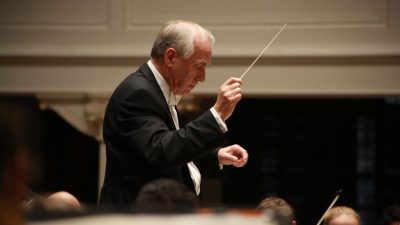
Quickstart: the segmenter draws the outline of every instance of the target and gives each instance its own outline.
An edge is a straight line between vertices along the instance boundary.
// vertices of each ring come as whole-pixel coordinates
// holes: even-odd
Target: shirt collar
[[[175,95],[162,75],[159,72],[151,61],[152,60],[148,60],[147,64],[154,75],[156,80],[162,91],[168,105],[177,105],[179,102],[182,96],[180,95]]]

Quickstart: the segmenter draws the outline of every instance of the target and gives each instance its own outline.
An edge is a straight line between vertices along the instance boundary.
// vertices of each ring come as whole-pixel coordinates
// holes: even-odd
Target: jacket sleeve
[[[165,108],[160,99],[145,90],[139,90],[128,96],[122,103],[117,116],[117,123],[120,129],[124,146],[128,147],[128,153],[137,159],[140,158],[147,167],[146,169],[160,169],[169,170],[175,169],[191,161],[201,158],[216,149],[224,140],[224,135],[215,119],[210,111],[208,110],[179,130],[175,130],[168,108]]]

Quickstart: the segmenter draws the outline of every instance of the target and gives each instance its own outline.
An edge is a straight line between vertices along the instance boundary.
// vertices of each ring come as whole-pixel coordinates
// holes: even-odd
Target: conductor
[[[227,129],[225,122],[232,114],[236,105],[242,98],[241,86],[242,82],[239,78],[230,78],[220,86],[215,104],[197,118],[183,126],[179,123],[178,114],[176,106],[183,95],[189,94],[199,82],[205,82],[206,68],[211,62],[212,49],[215,39],[210,32],[198,24],[190,21],[177,20],[167,22],[157,35],[151,53],[151,59],[139,67],[139,69],[122,81],[113,93],[106,108],[103,131],[104,140],[106,145],[106,174],[99,201],[99,206],[123,208],[133,204],[139,192],[143,186],[153,180],[161,178],[169,178],[184,183],[198,195],[200,194],[200,184],[202,175],[215,174],[221,173],[223,165],[232,165],[236,167],[241,167],[245,165],[248,159],[248,152],[239,145],[224,146]]]

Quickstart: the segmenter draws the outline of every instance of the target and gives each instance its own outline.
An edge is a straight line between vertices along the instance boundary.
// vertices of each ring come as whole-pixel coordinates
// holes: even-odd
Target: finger
[[[241,88],[238,87],[234,89],[230,92],[230,95],[233,97],[235,97],[235,96],[240,94],[241,96]]]
[[[237,148],[235,148],[235,152],[234,154],[239,157],[239,158],[244,160],[246,162],[248,159],[248,152],[244,149],[238,145],[233,146]]]
[[[241,160],[237,161],[239,162],[234,162],[232,165],[236,167],[242,167],[247,163]]]
[[[233,155],[228,154],[224,157],[226,157],[226,160],[228,160],[232,162],[233,163],[237,162],[238,160],[239,162],[239,158],[238,157]]]
[[[241,162],[243,163],[242,167],[243,166],[247,163],[248,159],[248,155],[246,151],[245,154],[244,153],[242,160],[241,158]]]
[[[230,78],[223,83],[223,86],[228,86],[232,84],[237,83],[241,84],[242,82],[243,81],[239,78],[232,77]]]
[[[228,153],[224,153],[221,157],[221,163],[225,165],[232,165],[238,161],[238,158],[235,156]]]
[[[232,81],[236,83],[242,84],[242,79],[234,77],[231,77]]]
[[[227,86],[222,85],[220,88],[220,93],[221,91],[222,95],[229,98],[230,97],[232,97],[238,94],[239,93],[241,93],[241,84],[239,83],[232,83],[234,84],[226,85]]]
[[[241,86],[241,84],[237,82],[234,83],[230,85],[229,84],[230,90],[235,90],[236,88],[240,88]]]
[[[235,104],[241,100],[242,99],[242,95],[240,93],[238,94],[237,94],[231,97],[230,100],[231,103]]]
[[[237,144],[232,145],[230,146],[235,153],[236,154],[241,155],[245,153],[247,153],[246,150],[239,145]]]
[[[246,150],[244,150],[242,154],[243,155],[243,159],[246,163],[248,160],[248,158],[249,156]]]

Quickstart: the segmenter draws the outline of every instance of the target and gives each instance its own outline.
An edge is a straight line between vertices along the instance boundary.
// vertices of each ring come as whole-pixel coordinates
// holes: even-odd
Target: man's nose
[[[204,82],[205,80],[205,72],[201,72],[197,77],[197,80],[200,82]]]

